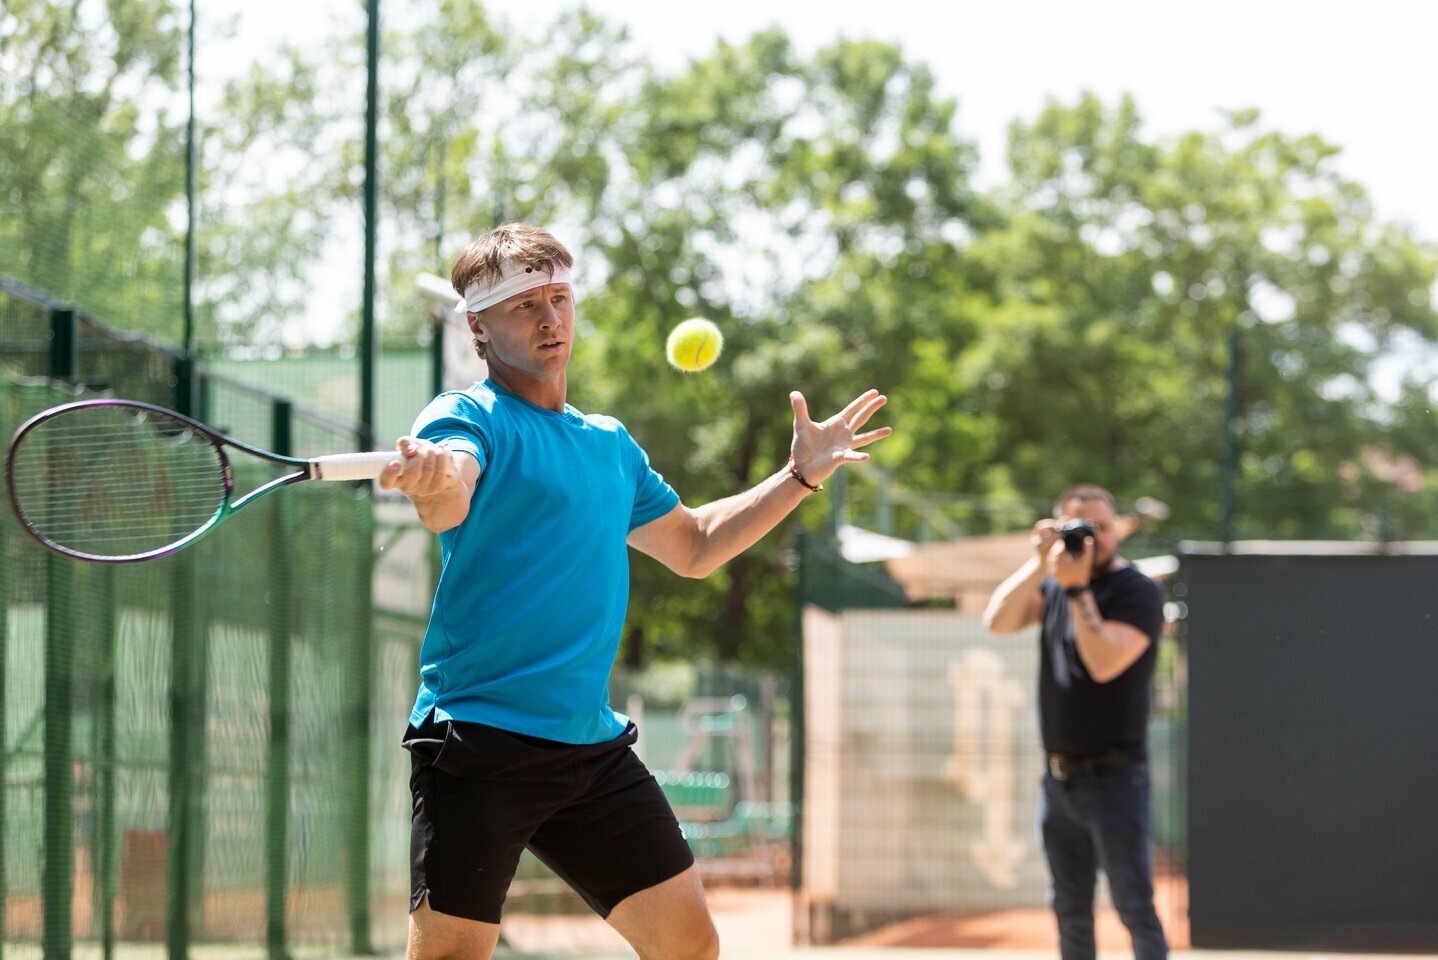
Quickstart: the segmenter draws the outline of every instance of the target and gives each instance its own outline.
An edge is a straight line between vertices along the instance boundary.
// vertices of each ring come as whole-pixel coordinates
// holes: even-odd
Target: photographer
[[[1167,956],[1167,943],[1153,903],[1150,816],[1150,780],[1145,746],[1151,687],[1164,598],[1158,585],[1118,556],[1119,524],[1112,495],[1099,486],[1084,484],[1065,490],[1055,503],[1054,519],[1037,522],[1032,533],[1035,555],[997,588],[985,612],[985,624],[994,633],[1009,634],[1040,623],[1039,718],[1046,757],[1040,827],[1052,879],[1052,905],[1057,916],[1062,960],[1092,960],[1096,955],[1093,909],[1098,868],[1105,870],[1116,910],[1131,936],[1137,960],[1158,960]]]

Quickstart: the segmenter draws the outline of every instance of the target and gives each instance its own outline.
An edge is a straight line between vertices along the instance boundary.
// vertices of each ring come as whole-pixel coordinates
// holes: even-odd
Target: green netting
[[[295,402],[339,420],[353,419],[359,396],[358,360],[331,352],[319,352],[272,360],[217,358],[208,364],[209,368],[236,381],[268,389],[277,389],[279,384]],[[388,448],[396,438],[409,432],[416,415],[434,395],[430,354],[426,351],[402,351],[387,350],[379,358],[376,369],[376,392],[375,435],[378,446]]]
[[[410,701],[419,627],[407,618],[377,633],[369,591],[375,531],[371,496],[359,486],[315,483],[260,500],[178,557],[134,565],[98,566],[53,557],[25,535],[7,508],[0,520],[3,674],[3,788],[0,792],[4,926],[0,939],[10,957],[136,942],[249,943],[257,955],[300,947],[339,953],[370,944],[393,947],[402,942],[407,873],[408,804],[399,738]],[[52,335],[60,305],[12,284],[0,300],[0,391],[0,433],[8,437],[22,420],[46,407],[93,392],[40,379],[55,363]],[[78,383],[170,406],[176,401],[175,355],[156,346],[117,335],[80,314],[71,374]],[[201,376],[197,397],[219,426],[245,441],[270,448],[280,441],[276,398],[231,382]],[[355,429],[300,409],[290,416],[291,446],[299,454],[353,450]],[[270,469],[236,456],[236,488],[242,492],[271,477]],[[425,593],[428,569],[385,570],[388,578],[421,578],[389,588],[394,593]]]
[[[163,108],[177,93],[176,78],[127,76],[111,90],[83,90],[98,59],[84,52],[85,69],[68,69],[57,64],[85,42],[82,30],[63,30],[47,44],[29,43],[28,30],[55,29],[36,18],[15,24],[20,31],[0,74],[0,183],[7,185],[0,193],[0,275],[16,278],[99,315],[144,319],[134,324],[178,342],[181,332],[184,258],[183,232],[172,228],[173,203],[184,196],[185,170],[182,130]],[[29,52],[39,62],[15,62]]]

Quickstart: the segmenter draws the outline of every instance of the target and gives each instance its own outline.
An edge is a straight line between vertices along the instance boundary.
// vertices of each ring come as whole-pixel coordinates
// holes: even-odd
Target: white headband
[[[571,269],[558,265],[552,274],[518,262],[511,261],[504,264],[501,277],[487,285],[476,282],[469,285],[464,292],[464,296],[456,303],[455,310],[461,312],[479,312],[516,294],[548,284],[571,284]]]

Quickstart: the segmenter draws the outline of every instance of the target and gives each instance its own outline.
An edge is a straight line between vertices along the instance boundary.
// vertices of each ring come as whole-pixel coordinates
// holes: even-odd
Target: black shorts
[[[564,744],[459,721],[433,722],[406,731],[404,742],[412,757],[411,911],[418,908],[427,893],[432,910],[448,915],[497,924],[523,848],[527,847],[604,917],[624,898],[682,873],[695,862],[677,820],[657,783],[631,748],[638,735],[633,723],[615,740],[591,745]]]

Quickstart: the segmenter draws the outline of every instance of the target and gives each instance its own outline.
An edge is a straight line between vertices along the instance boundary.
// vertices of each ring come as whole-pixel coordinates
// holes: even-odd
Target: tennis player
[[[869,459],[861,448],[890,434],[890,427],[862,431],[887,398],[869,389],[828,420],[814,422],[799,391],[789,395],[795,418],[790,461],[751,490],[695,508],[685,506],[618,419],[577,410],[567,402],[567,369],[576,337],[571,254],[545,230],[508,223],[471,242],[459,255],[451,273],[477,349],[488,363],[488,380],[438,397],[422,412],[380,484],[406,493],[426,526],[440,535],[443,567],[422,649],[419,691],[404,741],[412,756],[412,881],[408,960],[485,960],[496,946],[503,903],[522,850],[527,847],[564,879],[646,959],[713,960],[719,945],[691,853],[661,789],[633,752],[637,728],[608,705],[607,681],[621,635],[628,594],[628,547],[633,546],[685,577],[704,577],[763,537],[843,464]]]

